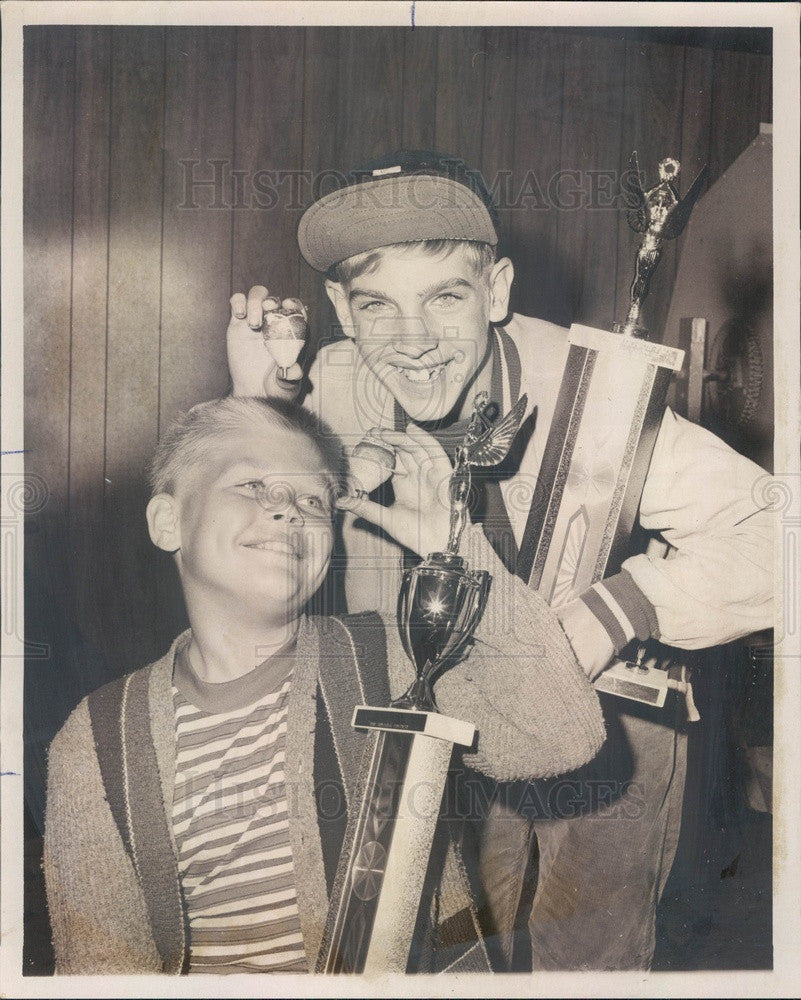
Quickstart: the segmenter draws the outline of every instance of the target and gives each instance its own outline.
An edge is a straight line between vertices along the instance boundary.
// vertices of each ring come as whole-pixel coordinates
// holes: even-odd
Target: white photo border
[[[491,977],[470,975],[383,977],[380,981],[359,977],[270,976],[269,991],[277,996],[527,996],[533,992],[562,997],[794,996],[801,981],[801,850],[801,620],[798,591],[785,595],[783,586],[798,587],[798,580],[784,581],[788,558],[801,567],[801,464],[799,460],[799,193],[799,5],[795,3],[559,3],[362,2],[292,3],[268,2],[127,2],[3,2],[2,6],[2,312],[5,335],[2,344],[2,519],[15,518],[5,485],[24,476],[23,433],[22,120],[22,31],[28,24],[315,25],[456,25],[766,27],[773,28],[774,158],[775,364],[775,476],[792,498],[776,541],[776,608],[783,608],[786,595],[792,599],[775,665],[774,824],[774,970],[749,972],[555,973],[515,974]],[[2,668],[0,769],[2,880],[1,907],[0,992],[13,996],[207,997],[211,996],[261,997],[267,984],[261,976],[24,977],[21,972],[23,920],[22,642],[4,626],[2,634]],[[22,621],[23,553],[3,553],[3,620]]]

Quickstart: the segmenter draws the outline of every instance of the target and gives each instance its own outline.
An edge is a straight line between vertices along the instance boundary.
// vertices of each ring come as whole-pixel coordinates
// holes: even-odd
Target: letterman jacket
[[[759,481],[766,473],[709,432],[666,409],[641,499],[639,522],[646,530],[659,533],[672,549],[668,559],[639,554],[624,561],[621,573],[593,587],[606,606],[606,615],[598,615],[618,651],[625,643],[609,612],[610,604],[627,640],[653,638],[682,649],[699,649],[723,643],[773,625],[772,543],[774,518],[760,499]],[[500,491],[518,547],[521,541],[555,407],[568,349],[566,329],[540,320],[514,314],[506,324],[491,328],[494,354],[501,368],[501,413],[506,413],[521,394],[528,394],[527,418],[534,425],[515,471],[500,478]],[[342,437],[347,449],[354,446],[371,426],[392,426],[392,398],[362,359],[352,339],[330,343],[320,350],[310,370],[311,391],[306,403]],[[403,550],[383,532],[349,515],[342,530],[345,550],[344,580],[348,611],[354,612],[374,607],[391,614],[397,596],[404,559]],[[585,601],[593,612],[601,607],[589,592]]]

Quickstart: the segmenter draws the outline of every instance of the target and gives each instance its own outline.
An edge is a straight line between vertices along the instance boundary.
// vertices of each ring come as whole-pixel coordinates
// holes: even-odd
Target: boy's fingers
[[[411,438],[421,443],[436,446],[440,445],[433,436],[411,420],[407,426],[406,431]]]
[[[408,452],[413,453],[425,451],[420,442],[413,440],[406,432],[400,431],[396,431],[384,428],[380,428],[372,432],[381,440],[391,445],[395,448]]]
[[[279,308],[280,304],[279,300],[277,296],[269,296],[264,299],[262,304],[264,312],[269,312],[277,310]]]
[[[286,399],[293,400],[297,397],[300,389],[300,382],[302,375],[302,370],[298,365],[299,373],[297,377],[287,378],[278,375],[278,370],[276,365],[267,373],[262,390],[259,394],[265,394],[269,397],[281,397]]]
[[[232,317],[240,320],[245,318],[247,309],[247,302],[244,293],[234,293],[230,299]]]
[[[263,301],[268,295],[267,287],[260,285],[252,287],[249,291],[247,299],[247,321],[249,326],[254,329],[261,328],[263,321]]]
[[[403,432],[381,429],[377,436],[393,446],[400,454],[401,460],[405,455],[418,464],[422,465],[439,459],[450,463],[442,446],[431,436],[422,431],[415,436],[408,432]]]
[[[379,440],[392,447],[395,453],[395,474],[412,475],[427,461],[427,455],[410,441],[404,433],[381,429],[371,433]]]
[[[366,496],[350,494],[346,494],[337,498],[335,504],[338,509],[351,512],[356,516],[361,517],[373,524],[379,525],[386,524],[390,517],[390,513],[387,507],[383,505],[370,500]]]
[[[365,496],[348,495],[335,499],[336,506],[383,529],[397,541],[411,550],[423,555],[432,550],[430,542],[426,542],[419,518],[415,513],[405,510],[396,510],[370,500]]]

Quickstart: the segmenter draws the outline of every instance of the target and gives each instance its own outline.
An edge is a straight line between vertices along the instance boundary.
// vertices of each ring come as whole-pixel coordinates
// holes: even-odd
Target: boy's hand
[[[296,362],[279,377],[277,364],[265,343],[262,331],[265,314],[271,310],[283,309],[301,314],[306,321],[307,315],[305,307],[297,298],[287,298],[282,301],[276,296],[270,296],[266,286],[253,286],[246,297],[243,293],[236,293],[230,298],[231,316],[227,332],[227,345],[228,363],[233,385],[233,394],[237,396],[259,395],[292,399],[298,394],[303,373],[300,365]]]
[[[615,654],[615,650],[608,632],[583,601],[578,598],[554,610],[557,616],[572,648],[578,662],[591,681],[595,680],[610,664]]]
[[[452,467],[445,451],[433,437],[411,422],[406,433],[380,429],[370,433],[396,450],[396,471],[392,479],[395,501],[388,507],[365,498],[345,497],[338,501],[338,506],[386,530],[397,542],[424,557],[434,551],[442,551],[447,543],[450,522],[449,483]]]

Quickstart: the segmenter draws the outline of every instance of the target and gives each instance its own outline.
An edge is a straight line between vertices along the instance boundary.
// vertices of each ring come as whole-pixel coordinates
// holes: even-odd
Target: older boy
[[[191,626],[162,659],[96,691],[76,708],[50,747],[44,869],[59,973],[305,971],[313,969],[347,813],[322,796],[340,788],[339,802],[351,802],[363,737],[349,727],[353,706],[370,690],[397,697],[411,681],[412,670],[400,646],[394,618],[383,624],[376,614],[323,620],[303,611],[325,575],[331,554],[333,506],[340,476],[339,448],[309,413],[289,402],[231,398],[199,405],[175,423],[160,444],[152,466],[152,496],[146,512],[153,544],[172,555],[180,577]],[[563,772],[590,760],[604,740],[603,725],[596,697],[548,608],[504,570],[476,528],[466,536],[472,564],[494,574],[493,596],[470,658],[443,678],[436,691],[443,710],[478,724],[479,743],[463,762],[501,781]],[[439,549],[447,532],[448,510],[437,500],[436,487],[450,467],[447,457],[422,430],[392,436],[407,473],[390,526],[401,545]],[[422,969],[487,970],[491,963],[464,865],[451,844],[440,878],[442,890],[428,917],[440,930],[435,948],[416,956]],[[522,638],[510,635],[491,602],[514,607]],[[418,531],[415,505],[424,500],[431,514],[425,532]]]
[[[374,424],[402,428],[412,419],[428,429],[449,450],[459,439],[476,390],[485,389],[502,413],[527,392],[530,417],[509,460],[487,476],[475,494],[473,516],[507,567],[513,572],[567,354],[566,331],[544,321],[507,313],[514,268],[508,257],[496,261],[497,219],[483,180],[458,158],[430,151],[400,151],[350,172],[345,186],[314,203],[302,217],[297,238],[306,261],[326,276],[325,286],[347,340],[325,344],[311,366],[308,405],[326,419],[352,448]],[[494,887],[504,884],[498,873],[530,850],[517,815],[523,811],[534,823],[539,849],[538,888],[529,923],[535,968],[648,968],[653,951],[655,906],[672,864],[680,825],[687,744],[678,710],[657,715],[610,703],[604,707],[613,737],[593,770],[578,775],[580,801],[561,811],[543,807],[541,788],[530,788],[527,799],[494,804],[483,863]],[[668,561],[635,554],[622,570],[558,612],[574,651],[589,677],[595,678],[629,640],[654,638],[683,649],[699,650],[772,625],[772,518],[759,509],[754,484],[763,472],[702,429],[667,410],[660,429],[639,512],[641,527],[661,534],[676,551]],[[369,513],[367,520],[352,518],[345,523],[348,609],[391,606],[407,553],[374,527],[380,512],[364,500],[354,513]],[[265,288],[233,296],[228,341],[234,391],[295,392],[291,382],[278,379],[260,340]],[[516,899],[489,891],[498,927],[511,927]],[[609,790],[612,806],[592,800],[599,781]]]

